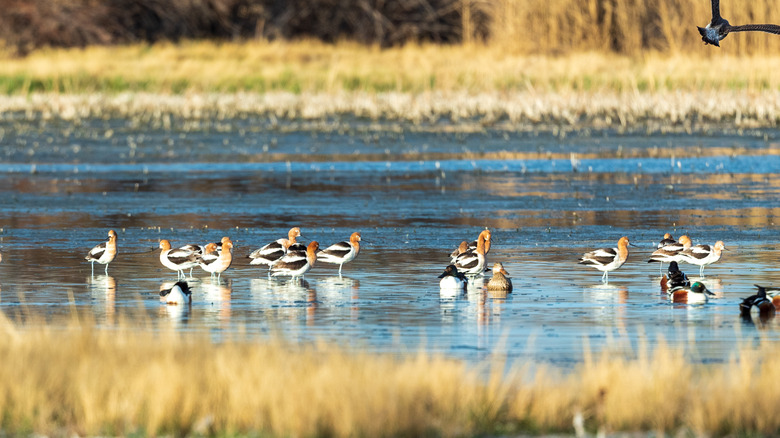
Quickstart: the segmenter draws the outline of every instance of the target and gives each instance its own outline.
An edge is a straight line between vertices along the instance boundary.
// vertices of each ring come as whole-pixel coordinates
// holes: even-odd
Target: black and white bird
[[[700,276],[703,277],[703,273],[704,267],[720,260],[723,250],[726,250],[725,245],[723,241],[717,241],[714,246],[706,245],[695,245],[685,250],[680,253],[680,260],[690,264],[696,265],[700,267]]]
[[[780,26],[772,24],[752,24],[732,26],[729,22],[720,15],[719,0],[711,0],[712,14],[711,22],[705,27],[697,27],[705,44],[711,44],[719,47],[719,42],[727,36],[730,32],[759,31],[780,35]]]
[[[487,249],[492,236],[489,230],[485,230],[480,233],[477,241],[477,245],[475,249],[467,251],[458,255],[453,263],[458,271],[468,276],[474,276],[483,275],[487,265],[486,258]]]
[[[303,277],[315,264],[317,257],[317,251],[320,247],[317,241],[311,241],[304,255],[296,251],[287,254],[272,265],[271,270],[271,275],[275,277],[278,276],[287,276],[294,278]]]
[[[251,259],[250,265],[267,265],[269,268],[273,266],[275,262],[279,260],[288,253],[288,251],[292,246],[295,250],[296,243],[296,239],[301,236],[301,231],[299,227],[294,227],[289,230],[287,238],[280,238],[250,253],[248,257]]]
[[[770,299],[767,294],[767,290],[778,290],[778,288],[770,287],[766,287],[758,285],[754,285],[758,290],[756,294],[746,298],[739,304],[741,316],[749,318],[752,312],[756,312],[763,317],[774,316],[776,312],[776,308],[773,302],[773,299]]]
[[[624,236],[619,239],[617,248],[609,248],[599,249],[586,253],[579,259],[579,263],[590,266],[603,272],[602,278],[602,282],[608,283],[608,273],[621,267],[625,262],[628,256],[628,246],[630,243],[628,237]]]
[[[451,263],[454,263],[457,257],[461,254],[469,250],[476,250],[479,238],[478,236],[477,240],[471,241],[473,242],[462,241],[460,245],[450,254]],[[491,239],[487,239],[485,245],[485,256],[489,253],[491,245]],[[481,232],[479,236],[490,236],[490,232],[487,228]]]
[[[339,275],[341,275],[343,264],[347,263],[355,259],[360,250],[361,235],[358,231],[351,234],[349,241],[343,241],[332,245],[317,253],[317,257],[320,261],[339,265]]]
[[[160,291],[160,301],[166,304],[177,305],[187,304],[191,302],[191,292],[186,281],[178,281],[171,288]]]
[[[442,274],[437,277],[440,278],[440,289],[447,291],[460,291],[464,290],[468,283],[468,281],[464,274],[459,272],[453,264],[447,266]]]
[[[105,270],[106,276],[109,263],[113,261],[117,253],[117,233],[113,230],[109,230],[108,235],[109,238],[107,242],[100,243],[91,249],[85,259],[91,263],[92,273],[94,276],[94,264],[95,262],[106,265]]]
[[[160,258],[161,263],[166,267],[177,272],[178,278],[185,278],[184,270],[193,268],[199,265],[198,260],[200,256],[200,249],[193,250],[192,245],[188,245],[180,248],[173,248],[168,240],[162,239],[159,244],[159,248],[161,249]]]

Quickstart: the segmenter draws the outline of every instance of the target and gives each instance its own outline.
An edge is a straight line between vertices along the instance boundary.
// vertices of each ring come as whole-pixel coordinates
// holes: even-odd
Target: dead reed
[[[501,361],[475,368],[458,361],[423,353],[395,356],[364,353],[327,344],[291,345],[280,341],[237,338],[216,343],[204,335],[147,330],[125,324],[109,329],[98,329],[86,317],[61,327],[0,321],[0,427],[7,434],[86,435],[185,435],[189,434],[299,436],[467,436],[503,433],[573,432],[580,425],[589,431],[678,433],[702,435],[747,434],[778,434],[780,419],[773,413],[780,396],[780,354],[775,344],[740,349],[728,363],[704,365],[691,362],[680,350],[661,345],[652,351],[640,350],[634,358],[612,354],[586,355],[576,370],[565,372],[542,365],[505,372]]]

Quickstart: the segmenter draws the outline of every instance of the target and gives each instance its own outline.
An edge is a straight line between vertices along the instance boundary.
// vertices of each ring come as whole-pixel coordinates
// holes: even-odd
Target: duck
[[[603,272],[602,278],[602,282],[608,283],[608,273],[621,267],[625,262],[628,256],[628,245],[630,245],[629,238],[624,236],[619,239],[617,248],[609,248],[599,249],[585,253],[579,260],[578,264],[585,264]]]
[[[339,276],[341,276],[343,265],[355,259],[360,250],[361,235],[358,231],[351,234],[349,241],[343,241],[332,245],[317,253],[317,258],[323,262],[335,264],[339,264]]]
[[[492,278],[488,281],[487,286],[487,291],[495,291],[512,292],[512,284],[511,279],[501,263],[494,263],[492,269]]]
[[[90,250],[85,259],[91,263],[92,275],[94,275],[94,263],[97,263],[105,265],[105,274],[108,275],[108,265],[115,259],[117,252],[117,233],[113,230],[108,230],[108,241],[99,244],[95,246]]]
[[[317,259],[317,250],[320,248],[318,242],[313,241],[308,244],[305,255],[296,252],[288,253],[273,264],[271,268],[271,274],[273,277],[282,276],[288,276],[292,278],[303,278],[304,274],[308,272],[314,265]]]
[[[669,266],[667,274],[662,277],[661,282],[661,287],[664,292],[673,289],[690,287],[691,283],[686,274],[679,270],[678,262],[672,261]]]
[[[704,43],[720,47],[719,42],[727,36],[731,32],[754,31],[760,31],[780,35],[780,26],[772,24],[752,24],[732,26],[729,22],[720,15],[719,0],[711,0],[712,16],[710,23],[705,27],[697,27]]]
[[[757,289],[757,293],[744,299],[739,306],[740,310],[740,314],[744,317],[750,318],[752,312],[758,312],[760,317],[770,317],[776,314],[777,309],[772,299],[769,298],[767,294],[767,290],[777,290],[776,288],[770,287],[766,287],[758,285],[754,285]]]
[[[177,281],[172,288],[160,291],[160,301],[166,304],[173,305],[179,305],[191,303],[191,292],[186,281]]]
[[[715,296],[702,282],[696,281],[689,286],[691,287],[679,286],[668,289],[667,294],[670,300],[674,302],[681,302],[690,304],[703,303],[708,302],[710,296]]]
[[[700,268],[700,277],[703,277],[704,267],[720,260],[723,250],[727,250],[723,241],[717,241],[713,246],[707,245],[696,245],[680,252],[680,260],[690,264],[698,265]]]
[[[439,283],[440,289],[447,290],[457,290],[459,291],[465,289],[468,283],[468,280],[466,276],[458,271],[456,266],[452,264],[447,266],[442,274],[437,277],[441,279]]]
[[[301,231],[299,227],[293,227],[288,232],[288,237],[277,239],[277,240],[267,244],[261,248],[254,251],[247,256],[251,259],[250,265],[266,265],[270,268],[287,253],[289,248],[296,243],[296,239],[301,237]]]
[[[454,264],[458,271],[468,276],[474,276],[483,275],[486,267],[486,249],[489,248],[489,243],[491,239],[491,234],[489,230],[483,230],[478,237],[476,248],[472,250],[470,249],[456,257]]]

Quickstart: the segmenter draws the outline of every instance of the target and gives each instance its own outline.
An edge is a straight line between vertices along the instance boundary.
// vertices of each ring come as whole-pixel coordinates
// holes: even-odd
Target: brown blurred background
[[[512,52],[554,54],[575,51],[593,51],[632,54],[642,51],[683,52],[702,48],[695,25],[705,25],[710,19],[710,0],[0,0],[0,40],[15,53],[22,55],[41,47],[62,47],[203,39],[238,41],[252,39],[294,39],[311,38],[329,42],[344,40],[387,47],[413,42],[430,42],[450,44],[484,42],[503,45]],[[733,0],[722,2],[722,13],[734,24],[753,22],[780,22],[780,9],[774,0]],[[780,49],[780,38],[751,33],[728,45],[736,53],[777,53]]]

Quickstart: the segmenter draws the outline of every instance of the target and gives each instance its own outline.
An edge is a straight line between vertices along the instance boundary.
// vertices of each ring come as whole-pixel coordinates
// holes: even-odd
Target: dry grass
[[[669,0],[497,0],[487,2],[493,16],[490,43],[515,53],[565,53],[583,51],[609,52],[638,55],[649,50],[655,50],[670,54],[698,54],[705,51],[695,25],[704,26],[710,21],[711,13],[709,1]],[[733,24],[762,23],[780,23],[780,9],[771,1],[739,1],[721,2],[721,14]],[[780,38],[756,32],[732,34],[723,42],[721,52],[736,54],[770,55],[780,51]]]
[[[267,114],[277,118],[299,118],[312,119],[342,115],[412,121],[472,119],[487,125],[502,121],[603,127],[623,127],[651,121],[661,126],[689,126],[700,122],[729,124],[742,127],[776,125],[780,120],[780,57],[738,57],[707,47],[710,58],[647,53],[639,58],[591,52],[561,56],[510,55],[499,46],[466,45],[462,46],[411,45],[386,50],[349,43],[333,45],[311,42],[262,42],[221,44],[206,42],[36,51],[25,59],[0,54],[0,93],[9,95],[0,99],[0,111],[25,111],[66,118],[144,115],[157,118],[169,114],[192,118],[235,116],[239,114]],[[720,68],[701,68],[716,63]]]
[[[745,434],[777,434],[780,430],[780,418],[773,414],[780,397],[780,355],[776,345],[765,345],[757,349],[744,349],[728,363],[708,366],[691,363],[679,351],[661,345],[652,352],[640,351],[635,359],[606,354],[585,357],[582,365],[567,374],[541,365],[532,375],[527,369],[504,374],[501,362],[478,370],[457,361],[422,353],[399,357],[361,353],[329,345],[288,345],[280,342],[237,339],[215,343],[206,335],[145,331],[125,325],[109,330],[95,328],[90,322],[73,322],[65,328],[15,324],[3,319],[0,340],[0,427],[7,434],[86,435],[116,435],[255,434],[279,436],[467,436],[503,433],[572,432],[574,418],[581,415],[589,431],[650,431],[671,434],[685,432],[700,435]]]
[[[255,92],[286,91],[295,93],[388,92],[418,93],[431,92],[464,92],[469,93],[531,91],[543,92],[602,91],[653,92],[660,90],[689,91],[746,90],[755,92],[780,89],[780,56],[760,57],[737,57],[728,51],[702,47],[696,55],[671,55],[650,53],[633,57],[593,52],[574,53],[564,56],[540,56],[508,53],[501,45],[473,45],[459,46],[413,45],[385,50],[348,43],[328,45],[313,41],[292,43],[278,42],[225,43],[188,42],[177,45],[169,44],[41,50],[23,58],[0,54],[0,93],[14,94],[45,91],[67,93],[142,91],[159,93],[210,92]],[[713,64],[719,68],[701,68]],[[735,41],[744,35],[735,35]]]

